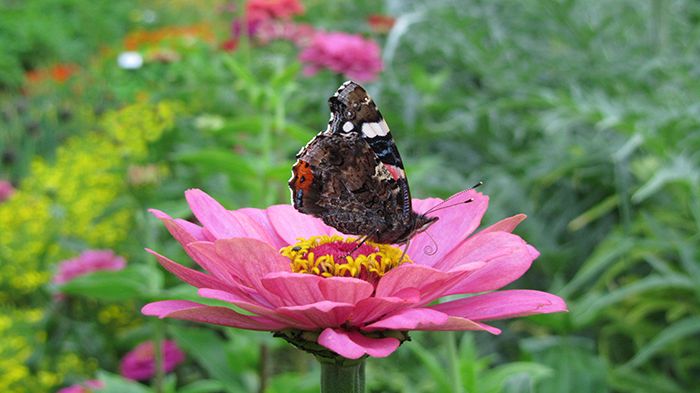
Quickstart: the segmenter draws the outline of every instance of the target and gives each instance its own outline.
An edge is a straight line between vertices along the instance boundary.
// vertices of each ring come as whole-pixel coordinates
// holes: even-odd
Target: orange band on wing
[[[292,170],[294,175],[294,185],[295,189],[300,189],[304,191],[308,191],[312,183],[314,178],[311,167],[309,163],[305,161],[300,160],[293,166]]]

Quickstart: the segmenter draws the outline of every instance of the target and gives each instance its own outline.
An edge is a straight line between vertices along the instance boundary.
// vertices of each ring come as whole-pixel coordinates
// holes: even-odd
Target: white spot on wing
[[[386,122],[383,118],[380,122],[364,123],[362,127],[362,131],[365,136],[369,138],[373,138],[377,136],[386,136],[390,131]]]
[[[343,131],[348,132],[352,131],[354,128],[354,126],[352,122],[348,121],[343,124]]]

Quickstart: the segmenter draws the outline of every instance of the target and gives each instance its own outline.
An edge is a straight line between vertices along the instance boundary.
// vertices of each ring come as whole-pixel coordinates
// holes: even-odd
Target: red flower
[[[381,57],[381,49],[375,41],[356,35],[339,32],[317,32],[309,46],[305,48],[299,56],[300,60],[306,64],[304,71],[306,75],[312,75],[325,68],[353,79],[364,81],[375,79],[377,75],[383,68]]]
[[[396,19],[390,16],[377,14],[373,14],[368,17],[367,21],[372,31],[376,33],[385,34],[389,32],[393,27],[396,21]]]

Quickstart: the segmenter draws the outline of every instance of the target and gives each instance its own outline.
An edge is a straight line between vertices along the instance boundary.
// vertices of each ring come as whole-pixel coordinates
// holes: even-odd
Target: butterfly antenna
[[[424,213],[422,213],[426,215],[439,210],[473,202],[474,201],[473,197],[466,200],[450,204],[449,206],[445,204],[458,198],[464,194],[468,193],[468,192],[477,188],[484,183],[480,181],[474,185],[473,186],[454,195],[442,202],[438,204]]]
[[[423,233],[429,237],[432,243],[432,245],[430,244],[426,245],[423,249],[425,255],[430,256],[435,255],[438,251],[438,245],[434,238],[426,231]]]

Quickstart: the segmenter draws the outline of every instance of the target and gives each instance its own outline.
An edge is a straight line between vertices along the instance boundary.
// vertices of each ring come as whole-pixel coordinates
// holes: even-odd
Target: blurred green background
[[[302,1],[305,11],[291,20],[317,29],[359,34],[380,44],[384,71],[366,84],[392,129],[416,197],[448,196],[482,179],[491,203],[485,224],[523,211],[530,218],[516,231],[543,254],[513,287],[545,290],[565,297],[571,312],[496,323],[505,333],[417,333],[390,358],[368,361],[368,392],[699,392],[700,355],[700,3],[692,0],[420,1]],[[327,98],[346,77],[328,70],[306,77],[298,58],[300,48],[288,39],[265,40],[240,28],[245,2],[180,0],[160,1],[0,0],[0,180],[9,180],[17,191],[0,205],[0,387],[3,392],[47,392],[100,375],[110,392],[318,392],[318,368],[311,357],[266,334],[147,319],[138,312],[143,303],[188,291],[142,250],[148,246],[179,261],[188,261],[183,251],[145,211],[152,207],[186,218],[183,192],[186,188],[201,187],[231,209],[288,202],[287,182],[296,151],[328,122]],[[188,360],[163,379],[139,384],[118,376],[118,361],[135,343],[164,335],[177,341]],[[51,280],[57,263],[88,249],[111,249],[128,260],[127,270],[82,277],[61,290],[69,296],[58,302]],[[141,54],[144,63],[135,69],[120,68],[117,57],[127,50]],[[390,16],[378,26],[376,15]]]

